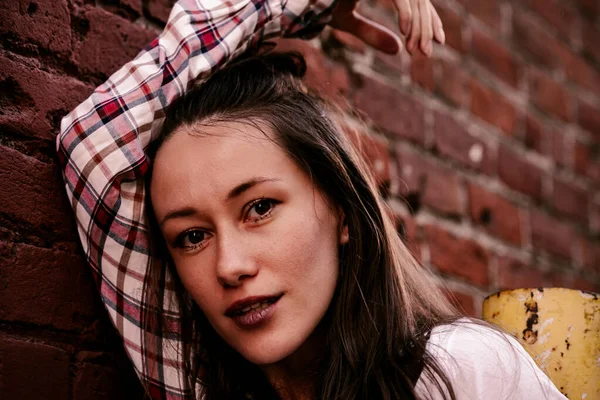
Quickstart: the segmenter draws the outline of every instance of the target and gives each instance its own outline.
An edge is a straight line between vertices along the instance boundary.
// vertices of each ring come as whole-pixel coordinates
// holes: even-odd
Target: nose
[[[236,287],[241,285],[244,280],[255,276],[258,272],[258,267],[253,257],[249,243],[237,234],[219,234],[218,243],[217,280],[224,287]]]

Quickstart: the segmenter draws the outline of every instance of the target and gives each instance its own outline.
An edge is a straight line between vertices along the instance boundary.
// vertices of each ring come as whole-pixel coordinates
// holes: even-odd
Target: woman
[[[352,2],[243,1],[223,4],[187,0],[176,4],[163,34],[135,59],[116,73],[87,100],[64,119],[58,145],[68,193],[76,214],[82,243],[97,276],[102,297],[147,390],[153,398],[259,399],[468,398],[564,398],[517,343],[488,328],[460,319],[446,303],[427,272],[420,268],[400,241],[378,199],[372,179],[320,101],[306,92],[297,79],[304,70],[300,59],[284,55],[252,56],[224,65],[265,38],[276,34],[307,37],[317,32],[332,14],[331,25],[351,32],[377,48],[394,54],[402,45],[392,33],[354,13]],[[408,34],[408,50],[431,53],[431,37],[444,41],[438,16],[428,1],[398,1],[401,31]],[[220,68],[203,86],[191,88]]]

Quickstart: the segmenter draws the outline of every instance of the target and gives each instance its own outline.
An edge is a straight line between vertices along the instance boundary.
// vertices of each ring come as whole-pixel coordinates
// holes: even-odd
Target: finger
[[[439,15],[434,6],[430,3],[431,12],[433,24],[433,30],[434,38],[441,44],[445,44],[445,33],[443,28],[443,24]]]
[[[419,11],[421,23],[421,28],[420,49],[425,55],[430,56],[432,52],[432,42],[433,34],[430,8],[429,5],[429,0],[421,0],[418,2],[419,6]]]
[[[366,43],[376,49],[389,54],[397,54],[402,48],[402,43],[397,35],[387,28],[355,12],[353,15],[355,19],[353,22],[352,27],[348,32],[353,34]]]
[[[410,2],[409,0],[396,0],[394,3],[398,12],[398,15],[400,30],[403,35],[407,36],[409,32],[411,24],[412,18],[412,12]]]
[[[411,0],[412,19],[410,32],[407,43],[406,47],[410,54],[412,55],[416,49],[420,38],[421,30],[421,26],[420,11],[417,4],[417,0]]]

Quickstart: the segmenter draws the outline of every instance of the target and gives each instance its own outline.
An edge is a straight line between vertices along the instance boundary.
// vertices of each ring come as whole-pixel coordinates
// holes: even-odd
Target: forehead
[[[258,128],[249,123],[237,122],[225,122],[207,126],[189,127],[178,129],[165,142],[160,149],[154,161],[152,184],[152,191],[178,192],[181,196],[187,191],[189,195],[197,196],[209,192],[213,194],[230,190],[232,186],[241,183],[249,178],[258,176],[272,178],[298,177],[301,171],[281,147],[274,142],[275,134],[268,128]]]

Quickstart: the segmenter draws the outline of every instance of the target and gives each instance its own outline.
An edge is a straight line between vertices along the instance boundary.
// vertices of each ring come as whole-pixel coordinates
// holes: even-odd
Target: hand
[[[442,23],[436,10],[429,0],[391,0],[398,12],[398,20],[400,31],[406,38],[406,46],[408,51],[412,56],[419,48],[425,56],[430,56],[432,52],[432,40],[434,39],[442,45],[446,41]],[[342,30],[354,35],[369,45],[377,49],[390,54],[395,54],[402,50],[402,43],[397,35],[385,27],[360,15],[356,10],[359,0],[340,0],[332,15],[332,20],[330,24],[333,28]]]

